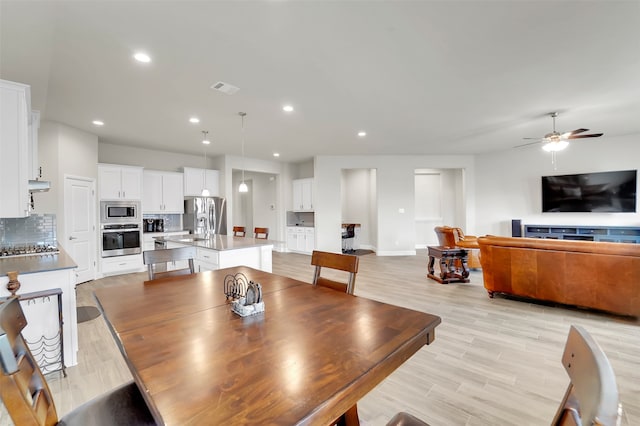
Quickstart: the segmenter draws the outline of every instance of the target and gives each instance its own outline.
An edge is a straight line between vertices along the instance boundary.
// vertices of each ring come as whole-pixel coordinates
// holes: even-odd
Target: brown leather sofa
[[[465,249],[468,251],[467,265],[469,268],[476,269],[481,268],[481,263],[479,259],[479,247],[477,241],[477,237],[473,236],[465,236],[461,229],[456,227],[442,226],[438,226],[433,229],[437,235],[440,246],[447,247],[457,247]]]
[[[640,317],[640,244],[619,243],[485,236],[477,239],[480,247],[484,284],[491,298],[496,292],[570,305],[601,310],[623,315]]]

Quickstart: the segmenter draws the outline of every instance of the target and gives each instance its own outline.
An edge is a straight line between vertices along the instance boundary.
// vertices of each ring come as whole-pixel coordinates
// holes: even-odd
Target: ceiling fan
[[[552,112],[548,114],[553,119],[553,131],[545,135],[541,138],[522,138],[525,139],[533,139],[537,141],[515,146],[519,147],[531,145],[539,143],[543,143],[542,149],[548,152],[554,152],[563,150],[569,145],[568,140],[575,139],[599,137],[603,135],[603,133],[581,134],[589,130],[584,128],[577,129],[570,132],[560,133],[556,131],[555,124],[555,120],[558,115],[558,112]]]

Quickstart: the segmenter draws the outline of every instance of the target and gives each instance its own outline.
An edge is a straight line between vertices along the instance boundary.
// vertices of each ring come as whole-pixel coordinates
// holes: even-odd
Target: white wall
[[[474,176],[474,156],[319,156],[315,158],[314,166],[315,180],[315,201],[316,249],[337,252],[341,251],[341,181],[342,169],[376,169],[376,177],[377,197],[376,201],[377,227],[377,254],[382,255],[409,255],[415,252],[414,171],[421,168],[454,168],[465,169],[469,176]],[[474,194],[474,182],[468,181],[465,186],[468,204],[464,213],[465,219],[464,228],[469,229],[471,234],[475,228]],[[399,212],[404,208],[404,213]]]
[[[477,234],[490,234],[511,236],[511,219],[521,219],[523,224],[552,224],[634,226],[640,225],[640,213],[541,213],[541,175],[557,175],[589,172],[640,169],[640,135],[615,138],[602,137],[597,139],[572,141],[568,149],[557,154],[557,170],[553,169],[550,154],[543,151],[537,146],[526,148],[513,149],[476,156],[476,224]]]
[[[181,167],[210,168],[219,169],[211,165],[218,159],[209,157],[205,163],[204,155],[197,155],[181,154],[172,152],[155,150],[119,145],[110,144],[102,142],[98,146],[98,158],[100,163],[105,163],[125,165],[138,166],[153,170],[168,171],[181,171]]]
[[[47,193],[33,194],[37,213],[55,213],[57,218],[57,234],[60,245],[64,246],[64,242],[59,239],[65,234],[64,223],[64,175],[92,178],[97,181],[98,141],[97,136],[66,125],[48,121],[44,121],[41,125],[39,133],[39,161],[43,171],[42,180],[51,180],[51,188]]]

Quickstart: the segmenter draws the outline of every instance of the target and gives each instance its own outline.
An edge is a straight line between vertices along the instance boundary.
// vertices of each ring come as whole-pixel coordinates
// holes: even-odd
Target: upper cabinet
[[[30,102],[30,86],[0,79],[0,158],[2,162],[0,169],[0,214],[0,218],[17,217],[25,217],[29,215],[29,195],[28,191],[29,169],[29,126],[31,117]]]
[[[143,185],[144,189],[142,201],[143,214],[155,213],[168,214],[180,214],[184,213],[183,178],[183,173],[153,171],[144,170],[143,175]]]
[[[142,192],[142,181],[143,171],[142,167],[112,165],[100,164],[98,168],[98,174],[99,196],[101,200],[140,200]]]
[[[307,178],[301,179],[293,180],[293,211],[313,211],[313,178]]]
[[[28,127],[28,179],[35,180],[41,178],[40,173],[38,153],[38,133],[40,125],[40,112],[32,109],[31,114],[31,120]]]
[[[183,167],[184,177],[184,196],[201,196],[204,188],[208,189],[211,196],[219,196],[219,171],[217,170]]]

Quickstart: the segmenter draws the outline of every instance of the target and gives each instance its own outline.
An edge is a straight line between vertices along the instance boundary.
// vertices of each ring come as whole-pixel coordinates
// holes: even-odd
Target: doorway
[[[246,229],[246,235],[252,237],[253,233],[254,227],[265,227],[269,229],[269,239],[277,240],[279,235],[278,228],[278,215],[277,202],[278,176],[270,173],[254,172],[249,172],[245,171],[244,175],[245,182],[249,189],[247,193],[240,193],[237,189],[242,180],[240,171],[234,171],[232,178],[232,182],[233,194],[232,199],[233,203],[232,216],[232,226],[244,226]]]
[[[359,225],[355,230],[358,235],[354,238],[349,247],[355,250],[362,249],[367,249],[376,251],[377,243],[377,230],[378,226],[377,213],[377,169],[359,168],[361,169],[343,169],[341,176],[341,222],[344,224],[355,224]],[[335,236],[341,239],[341,234]]]
[[[438,245],[438,240],[433,228],[444,225],[464,227],[464,214],[463,169],[416,169],[414,173],[415,218],[416,240],[416,248],[425,248],[431,245]]]
[[[64,247],[77,265],[76,272],[76,284],[96,279],[96,216],[95,179],[82,177],[64,176],[64,205],[65,235],[63,235]]]

